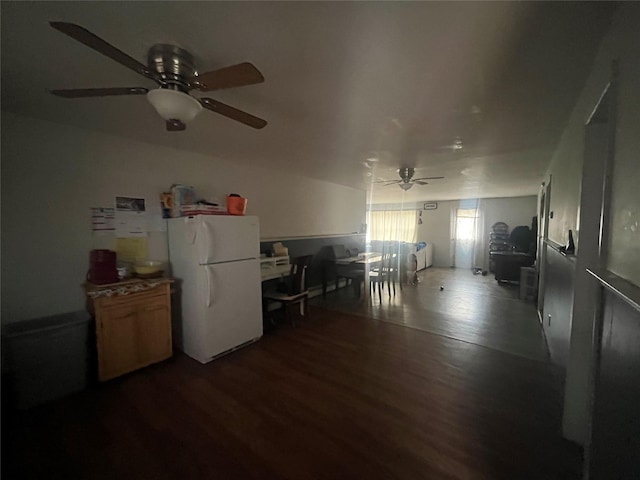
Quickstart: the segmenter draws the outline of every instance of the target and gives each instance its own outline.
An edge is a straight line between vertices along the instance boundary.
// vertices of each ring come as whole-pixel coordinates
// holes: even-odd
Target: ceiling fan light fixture
[[[414,184],[412,183],[403,183],[399,184],[399,187],[405,191],[406,191],[412,188]]]
[[[178,120],[185,124],[192,120],[201,112],[203,108],[200,102],[193,97],[180,91],[163,88],[151,90],[147,93],[147,99],[164,120]]]

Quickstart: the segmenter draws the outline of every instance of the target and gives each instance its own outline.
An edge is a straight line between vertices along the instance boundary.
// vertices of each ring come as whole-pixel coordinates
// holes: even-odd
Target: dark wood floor
[[[312,299],[312,304],[329,309],[358,314],[422,330],[545,362],[549,361],[549,354],[534,302],[519,300],[519,284],[505,283],[498,284],[492,275],[473,275],[469,269],[459,269],[431,267],[418,273],[420,282],[417,286],[405,285],[402,291],[397,287],[395,295],[389,296],[385,290],[381,302],[376,294],[370,299],[356,301],[353,288],[342,288],[328,294],[325,299],[318,297]]]
[[[294,328],[284,325],[255,344],[204,366],[178,353],[173,359],[46,406],[3,418],[2,478],[127,479],[245,479],[386,478],[409,479],[569,479],[577,467],[579,454],[560,438],[561,373],[548,363],[536,361],[414,329],[349,314],[315,309],[313,318]]]

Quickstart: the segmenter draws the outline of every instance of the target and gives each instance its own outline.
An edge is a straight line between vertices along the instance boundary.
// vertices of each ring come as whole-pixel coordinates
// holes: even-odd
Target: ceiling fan
[[[157,83],[159,88],[149,89],[142,87],[67,89],[49,91],[55,95],[66,98],[75,98],[132,95],[145,95],[161,117],[166,121],[167,131],[181,131],[186,129],[186,124],[198,115],[204,108],[259,130],[268,124],[265,120],[210,98],[197,98],[189,94],[190,90],[211,91],[255,84],[264,82],[264,76],[250,63],[242,63],[201,74],[197,72],[193,56],[185,50],[172,45],[158,44],[151,47],[148,52],[148,64],[144,65],[79,25],[65,22],[49,22],[52,27],[128,68]]]
[[[456,136],[453,141],[452,143],[436,147],[436,149],[441,151],[443,150],[447,150],[453,152],[460,152],[464,149],[465,145],[460,136]]]
[[[415,169],[411,167],[403,167],[398,170],[400,178],[399,180],[384,180],[373,182],[374,183],[382,183],[382,186],[395,185],[397,184],[402,189],[406,191],[412,188],[416,184],[421,185],[425,185],[429,183],[424,180],[444,179],[445,178],[441,176],[429,177],[425,177],[413,179],[413,176],[415,172]]]

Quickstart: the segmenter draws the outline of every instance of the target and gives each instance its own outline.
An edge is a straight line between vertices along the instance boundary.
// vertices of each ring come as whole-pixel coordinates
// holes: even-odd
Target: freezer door
[[[203,265],[259,257],[259,224],[258,217],[252,216],[198,215],[194,216],[169,219],[169,243],[170,255],[172,264],[180,263],[189,268],[196,264]]]
[[[262,336],[262,314],[260,268],[257,258],[241,261],[207,265],[202,267],[205,273],[204,299],[205,340],[204,344],[206,357],[210,358],[220,354]]]
[[[213,216],[201,215],[196,217],[198,222],[197,240],[200,257],[199,261],[201,265],[259,257],[259,226],[258,217],[252,216]]]

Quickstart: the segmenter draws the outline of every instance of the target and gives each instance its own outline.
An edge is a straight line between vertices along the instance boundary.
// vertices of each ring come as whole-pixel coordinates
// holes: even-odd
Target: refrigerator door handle
[[[203,258],[202,260],[204,264],[211,263],[210,254],[213,250],[213,234],[211,226],[205,219],[202,223],[203,224],[203,228],[205,240],[203,244],[204,246]]]
[[[205,267],[206,272],[207,284],[207,293],[206,304],[207,308],[211,307],[212,301],[212,287],[211,268],[209,267]]]
[[[196,223],[190,218],[186,217],[184,221],[185,223],[185,228],[184,230],[186,242],[189,244],[194,244],[196,239],[197,227]]]

